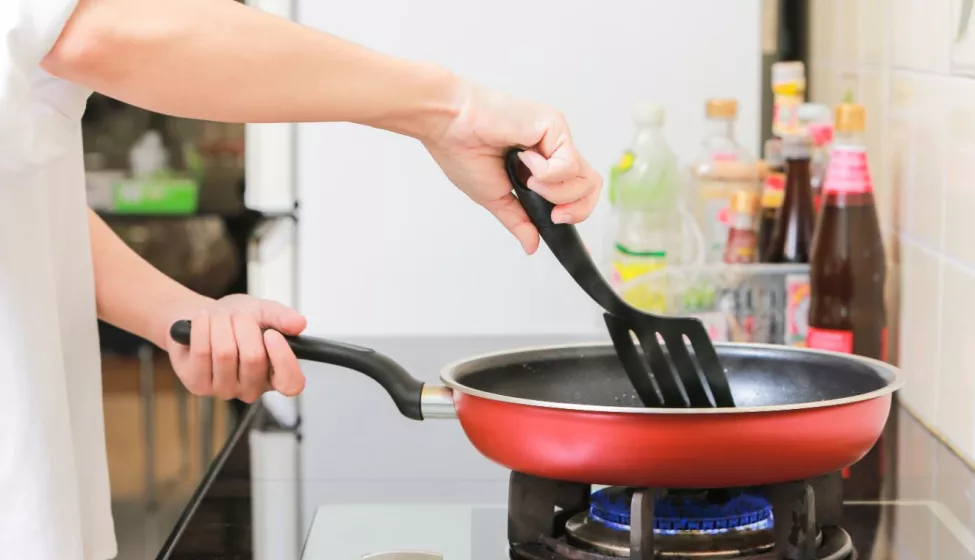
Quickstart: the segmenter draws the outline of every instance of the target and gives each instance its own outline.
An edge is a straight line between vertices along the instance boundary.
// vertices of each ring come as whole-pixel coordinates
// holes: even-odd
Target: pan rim
[[[807,403],[729,408],[685,408],[621,407],[553,402],[506,396],[469,387],[457,379],[457,372],[461,367],[480,361],[498,357],[579,348],[597,348],[612,347],[611,341],[599,341],[526,347],[491,352],[469,357],[449,363],[441,370],[440,380],[446,387],[463,394],[500,402],[544,408],[584,412],[657,415],[706,414],[746,414],[784,412],[833,407],[868,401],[894,393],[905,385],[905,377],[900,368],[879,360],[851,354],[815,349],[792,347],[771,344],[715,342],[715,348],[731,348],[781,351],[806,354],[810,353],[854,360],[879,372],[885,372],[892,378],[884,388],[854,396]]]

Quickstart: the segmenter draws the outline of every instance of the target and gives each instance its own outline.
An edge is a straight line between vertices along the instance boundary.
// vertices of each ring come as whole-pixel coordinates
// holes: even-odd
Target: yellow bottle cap
[[[856,103],[842,103],[835,108],[835,124],[834,128],[836,132],[845,133],[856,133],[865,131],[866,111],[864,106]]]
[[[753,215],[757,213],[759,208],[760,198],[756,193],[744,190],[735,192],[732,196],[730,207],[733,212],[748,215]]]
[[[710,118],[723,118],[730,119],[736,117],[738,106],[736,99],[708,99],[706,107],[706,115]]]

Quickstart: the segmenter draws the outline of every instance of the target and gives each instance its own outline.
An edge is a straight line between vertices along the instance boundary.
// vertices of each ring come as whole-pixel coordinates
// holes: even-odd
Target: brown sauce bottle
[[[833,149],[823,188],[823,203],[817,225],[811,258],[811,299],[809,319],[810,331],[807,343],[810,347],[856,354],[877,359],[886,359],[885,342],[886,320],[884,290],[886,260],[862,135],[865,122],[865,111],[861,105],[842,104],[836,110],[837,141]]]
[[[758,260],[766,263],[770,242],[775,225],[777,214],[783,203],[785,182],[785,162],[782,156],[781,140],[776,137],[767,141],[765,145],[765,161],[768,167],[768,172],[764,180],[761,201],[761,207],[758,230]]]
[[[836,139],[823,185],[823,196],[811,257],[810,283],[811,293],[807,347],[849,353],[882,360],[887,360],[886,319],[884,292],[886,262],[882,236],[876,211],[863,136],[865,125],[865,108],[856,104],[842,104],[836,108]],[[883,439],[863,459],[843,472],[845,499],[877,499],[883,472]]]
[[[766,261],[772,263],[808,263],[811,251],[814,222],[814,213],[810,174],[811,142],[809,138],[802,136],[791,136],[783,139],[782,148],[786,163],[786,181],[784,199],[778,212],[774,228],[770,239]]]

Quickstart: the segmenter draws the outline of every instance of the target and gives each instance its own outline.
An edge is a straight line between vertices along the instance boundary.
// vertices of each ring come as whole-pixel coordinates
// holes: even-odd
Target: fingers
[[[533,178],[544,183],[558,183],[578,176],[580,158],[569,145],[556,150],[546,157],[537,152],[528,150],[519,153],[519,157],[532,173]]]
[[[554,204],[567,204],[584,198],[590,194],[593,190],[592,179],[583,176],[579,176],[568,180],[557,183],[546,183],[532,177],[525,183],[529,188]]]
[[[568,202],[556,202],[556,206],[553,210],[552,219],[557,223],[569,223],[573,224],[583,221],[591,215],[600,198],[603,184],[601,176],[585,164],[584,176],[577,180],[584,183],[589,192],[576,199]],[[582,186],[578,190],[585,190]]]
[[[197,395],[209,395],[212,391],[212,364],[210,338],[210,318],[206,312],[201,312],[192,321],[191,339],[185,368],[180,377],[188,390]]]
[[[271,387],[282,394],[288,396],[298,395],[304,388],[305,380],[295,355],[281,333],[273,330],[268,330],[263,333],[264,344],[272,368],[271,381]]]
[[[277,330],[288,336],[297,336],[304,330],[307,325],[305,317],[293,309],[276,302],[267,300],[260,300],[260,322],[265,327]]]
[[[237,396],[239,383],[238,374],[238,343],[236,339],[230,315],[226,311],[217,310],[210,319],[210,343],[211,347],[214,395],[226,401]]]
[[[537,151],[527,150],[520,153],[519,157],[532,173],[532,177],[527,181],[527,186],[556,205],[551,218],[556,223],[578,223],[589,217],[598,201],[602,186],[602,179],[581,156],[572,143],[564,119],[553,119],[541,141],[536,147]]]
[[[269,363],[260,326],[252,317],[242,314],[235,314],[232,319],[232,324],[238,351],[238,375],[239,383],[238,398],[248,403],[256,402],[269,387]]]
[[[521,244],[526,254],[533,254],[539,247],[539,235],[537,230],[530,220],[521,204],[512,193],[508,193],[502,198],[487,202],[483,206],[489,211],[501,222],[503,226],[511,232]]]
[[[214,396],[226,400],[235,398],[251,403],[257,400],[271,387],[274,378],[273,388],[287,395],[297,395],[304,387],[304,378],[294,354],[282,333],[297,336],[305,327],[307,320],[296,311],[278,303],[242,296],[229,296],[217,304],[193,318],[189,345],[185,346],[172,340],[168,347],[174,368],[189,391],[199,396]],[[261,331],[268,327],[267,335]],[[272,366],[278,371],[272,374]]]

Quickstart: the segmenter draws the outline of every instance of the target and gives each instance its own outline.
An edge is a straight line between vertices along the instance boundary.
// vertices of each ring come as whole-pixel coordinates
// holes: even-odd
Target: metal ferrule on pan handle
[[[423,419],[449,419],[456,418],[456,412],[454,407],[453,392],[450,388],[440,385],[433,385],[425,384],[422,389],[420,406]]]

